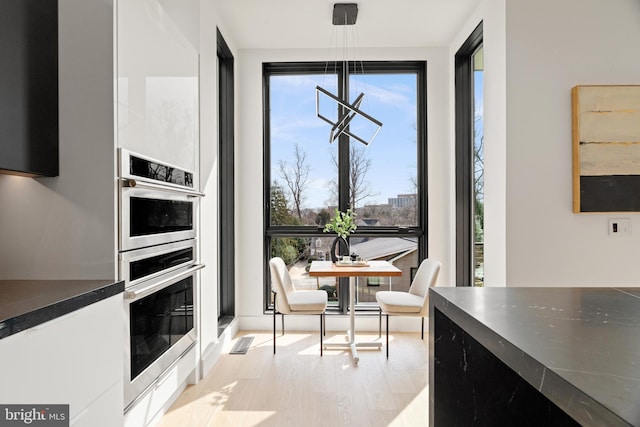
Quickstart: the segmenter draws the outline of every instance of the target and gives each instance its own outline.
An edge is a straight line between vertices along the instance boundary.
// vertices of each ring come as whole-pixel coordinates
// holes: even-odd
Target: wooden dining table
[[[312,261],[309,271],[309,277],[349,277],[349,318],[350,324],[347,333],[347,339],[345,343],[328,343],[324,344],[324,349],[335,348],[348,348],[351,352],[355,365],[359,360],[357,348],[381,348],[381,342],[355,342],[355,300],[357,283],[356,282],[357,277],[397,277],[402,275],[402,271],[389,262],[377,261],[372,261],[349,263],[325,261]]]

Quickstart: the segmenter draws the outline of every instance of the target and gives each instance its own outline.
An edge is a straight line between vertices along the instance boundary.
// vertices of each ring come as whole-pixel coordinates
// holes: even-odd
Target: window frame
[[[337,76],[338,97],[344,97],[344,90],[348,91],[349,76],[357,74],[369,74],[416,73],[416,143],[417,181],[419,194],[417,206],[417,225],[409,227],[369,226],[359,226],[353,237],[416,237],[418,241],[418,256],[421,261],[428,255],[428,210],[427,113],[427,95],[426,91],[427,67],[426,61],[383,61],[333,62],[279,62],[263,63],[263,208],[263,248],[264,296],[263,307],[265,314],[273,309],[270,296],[270,274],[268,264],[271,252],[271,239],[279,237],[328,237],[322,231],[323,227],[308,225],[295,226],[271,224],[271,186],[272,182],[270,148],[270,76],[328,74]],[[338,207],[342,212],[349,208],[349,180],[348,176],[350,145],[349,136],[340,135],[338,143],[338,182],[339,194]],[[338,312],[345,315],[348,310],[348,286],[340,286],[339,305]]]
[[[473,61],[473,55],[483,43],[483,24],[481,21],[455,54],[455,137],[456,191],[456,286],[472,286],[474,281],[473,251],[474,247],[474,209],[473,205],[474,191],[474,157],[473,152],[474,148]]]
[[[219,237],[218,244],[218,308],[218,335],[219,337],[235,316],[235,251],[234,222],[235,214],[234,191],[234,107],[235,103],[234,90],[234,57],[219,29],[216,29],[218,85],[218,154],[219,158],[218,179],[218,215],[219,219],[218,230]]]

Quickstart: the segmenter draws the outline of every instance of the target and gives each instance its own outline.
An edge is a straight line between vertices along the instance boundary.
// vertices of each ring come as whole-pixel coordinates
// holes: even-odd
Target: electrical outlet
[[[628,218],[611,218],[608,222],[608,234],[613,237],[631,236],[631,220]]]

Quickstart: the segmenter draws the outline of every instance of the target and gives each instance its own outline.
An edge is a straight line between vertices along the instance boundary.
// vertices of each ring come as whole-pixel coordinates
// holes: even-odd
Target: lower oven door
[[[195,265],[144,282],[125,290],[125,309],[127,317],[125,340],[125,408],[130,405],[188,350],[195,344],[197,337],[195,326],[194,301],[195,297],[197,272],[204,265]]]

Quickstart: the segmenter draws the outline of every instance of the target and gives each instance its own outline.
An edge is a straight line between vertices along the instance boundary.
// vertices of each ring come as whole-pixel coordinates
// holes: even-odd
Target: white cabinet
[[[121,380],[115,384],[87,407],[70,420],[70,427],[87,427],[108,426],[117,427],[123,425],[122,404],[123,406],[123,381]]]
[[[118,146],[192,171],[196,171],[199,108],[198,95],[198,54],[156,0],[118,0],[117,15],[117,46],[118,78],[117,82]]]
[[[123,311],[122,294],[119,294],[0,340],[0,375],[1,380],[0,401],[4,404],[69,404],[70,420],[78,425],[121,425],[123,406]],[[102,420],[109,420],[116,423],[102,424]]]

